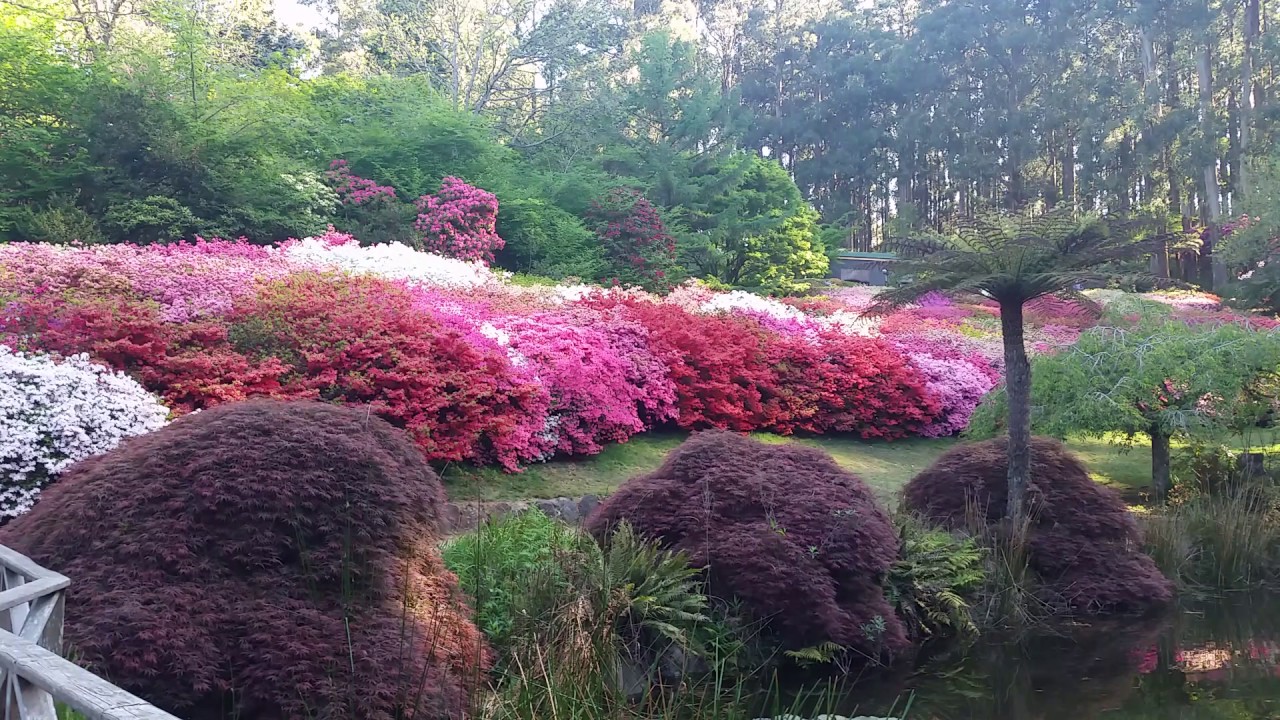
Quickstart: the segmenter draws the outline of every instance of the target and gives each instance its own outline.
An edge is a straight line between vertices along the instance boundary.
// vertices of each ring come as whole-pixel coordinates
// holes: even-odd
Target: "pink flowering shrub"
[[[334,188],[342,204],[350,206],[362,206],[383,203],[394,203],[397,199],[395,188],[380,185],[373,180],[352,174],[346,160],[336,159],[330,163],[329,169],[325,174],[327,180]]]
[[[495,195],[466,183],[457,177],[445,177],[439,192],[434,195],[423,195],[416,202],[419,213],[413,226],[422,234],[421,246],[426,251],[461,260],[493,262],[495,253],[506,244],[496,231],[498,203]]]
[[[892,338],[892,342],[924,377],[930,394],[939,401],[940,409],[938,417],[919,432],[926,437],[942,437],[954,435],[965,429],[971,416],[985,394],[999,382],[1000,372],[997,365],[977,351],[960,336],[936,335],[900,335]]]
[[[11,271],[15,288],[34,293],[92,289],[110,294],[125,292],[152,300],[160,304],[162,320],[173,322],[221,316],[230,310],[236,300],[251,294],[259,280],[282,277],[292,269],[289,263],[263,247],[245,241],[207,240],[198,237],[194,243],[155,244],[142,246],[120,244],[95,246],[81,249],[39,244],[12,244],[0,246],[0,261]]]
[[[501,321],[502,330],[510,333],[510,346],[520,358],[537,367],[537,375],[551,395],[550,428],[554,435],[554,451],[565,454],[596,454],[606,442],[621,442],[653,425],[675,417],[675,387],[656,358],[647,350],[647,330],[615,311],[593,312],[584,308],[557,313],[541,313]]]

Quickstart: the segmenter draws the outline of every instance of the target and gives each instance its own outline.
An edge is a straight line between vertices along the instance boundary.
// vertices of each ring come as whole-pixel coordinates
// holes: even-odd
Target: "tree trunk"
[[[1001,302],[1001,326],[1005,360],[1006,389],[1008,401],[1008,493],[1006,516],[1016,521],[1024,517],[1027,511],[1025,498],[1030,472],[1030,440],[1031,436],[1030,419],[1030,366],[1024,343],[1023,306],[1021,301]]]
[[[1240,153],[1237,189],[1240,201],[1244,199],[1248,192],[1248,162],[1251,140],[1251,129],[1254,104],[1254,93],[1253,78],[1255,63],[1255,49],[1261,28],[1260,19],[1260,0],[1245,0],[1244,35],[1244,46],[1241,61],[1241,92],[1239,102],[1239,147]]]
[[[1170,436],[1157,425],[1153,425],[1149,431],[1151,443],[1152,471],[1152,484],[1156,501],[1162,505],[1167,499],[1172,486],[1170,466]]]
[[[1213,257],[1221,215],[1220,197],[1216,169],[1216,157],[1210,156],[1203,169],[1206,236],[1202,247],[1200,261],[1200,283],[1207,289],[1214,290],[1217,262]],[[1213,124],[1212,111],[1212,51],[1211,40],[1207,39],[1198,58],[1198,72],[1201,121],[1205,138],[1212,137]]]
[[[1075,151],[1075,134],[1073,130],[1068,130],[1064,135],[1062,153],[1062,200],[1072,208],[1077,208],[1076,198]]]

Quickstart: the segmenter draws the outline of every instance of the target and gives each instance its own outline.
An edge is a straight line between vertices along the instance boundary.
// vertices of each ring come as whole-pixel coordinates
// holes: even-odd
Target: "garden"
[[[1207,292],[1070,288],[1081,275],[987,274],[1037,286],[1029,299],[955,286],[940,269],[888,290],[824,281],[801,293],[769,296],[688,281],[663,289],[530,280],[489,266],[494,213],[441,214],[437,253],[397,243],[365,244],[339,230],[268,246],[213,238],[163,244],[2,244],[0,542],[71,578],[65,640],[78,663],[179,717],[747,718],[832,713],[924,718],[964,697],[974,717],[1004,716],[1006,702],[1052,706],[1045,687],[1073,695],[1097,671],[1116,681],[1088,692],[1143,712],[1172,700],[1155,683],[1221,643],[1252,647],[1245,670],[1267,663],[1266,638],[1184,620],[1227,613],[1213,591],[1267,589],[1280,574],[1280,505],[1268,473],[1280,364],[1280,321],[1228,307]],[[449,533],[449,504],[598,495],[578,525],[535,511],[497,514],[465,534]],[[1053,215],[1022,264],[1073,262],[1049,234],[1065,227],[1096,262],[1129,239]],[[1014,483],[1008,431],[1017,417],[1010,361],[1025,362],[1027,414],[1031,437],[1024,480]],[[946,242],[913,259],[972,278],[976,251]],[[1035,673],[1066,656],[1074,679],[1047,683]],[[1011,672],[1006,694],[964,690]],[[451,190],[483,209],[495,201],[456,185]],[[1026,227],[1004,234],[1005,251],[1027,241]],[[997,648],[1027,653],[1023,671]],[[1009,355],[1012,330],[1029,356]]]
[[[1280,465],[1280,218],[1279,5],[1263,3],[784,2],[780,0],[465,0],[378,2],[347,0],[0,0],[0,597],[0,686],[7,718],[249,720],[1002,720],[1275,719],[1280,701]]]

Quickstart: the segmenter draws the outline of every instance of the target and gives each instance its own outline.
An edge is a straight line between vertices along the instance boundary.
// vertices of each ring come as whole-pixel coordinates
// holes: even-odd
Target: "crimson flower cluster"
[[[616,284],[637,284],[649,287],[666,286],[668,270],[675,262],[675,239],[668,232],[656,208],[637,191],[625,188],[615,188],[604,196],[592,202],[587,214],[588,220],[603,243],[605,254],[615,275],[613,279]]]

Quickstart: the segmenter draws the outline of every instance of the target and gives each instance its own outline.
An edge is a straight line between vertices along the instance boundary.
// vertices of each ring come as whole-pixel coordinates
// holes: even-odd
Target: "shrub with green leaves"
[[[461,587],[473,597],[479,627],[499,649],[515,653],[568,616],[592,616],[592,625],[603,623],[633,650],[638,643],[673,643],[687,650],[697,650],[696,626],[706,621],[707,598],[701,593],[696,570],[691,569],[685,555],[667,552],[643,540],[628,526],[620,526],[602,550],[592,538],[534,509],[489,523],[478,530],[448,542],[443,553],[446,564],[459,578]]]
[[[562,565],[566,557],[591,553],[583,551],[587,541],[576,531],[536,510],[529,511],[486,524],[478,530],[450,541],[443,549],[443,557],[447,567],[458,576],[461,587],[473,598],[477,625],[499,648],[507,642],[515,626],[517,605],[529,605],[528,590],[534,579],[550,593],[569,591],[569,579]]]
[[[1165,496],[1171,486],[1170,463],[1171,440],[1214,431],[1242,432],[1253,427],[1274,411],[1276,370],[1280,365],[1280,332],[1235,324],[1195,325],[1175,320],[1146,322],[1133,328],[1099,327],[1085,332],[1074,345],[1058,353],[1036,357],[1032,367],[1032,423],[1038,433],[1060,437],[1078,433],[1096,437],[1148,437],[1151,441],[1153,486],[1158,497]],[[970,420],[969,434],[979,437],[994,435],[1001,430],[1007,400],[1003,389],[989,395]]]
[[[985,581],[983,551],[973,539],[926,526],[914,518],[906,517],[898,522],[901,541],[901,557],[891,570],[887,579],[887,595],[907,625],[910,632],[918,638],[973,634],[978,631],[970,614],[970,599]]]

